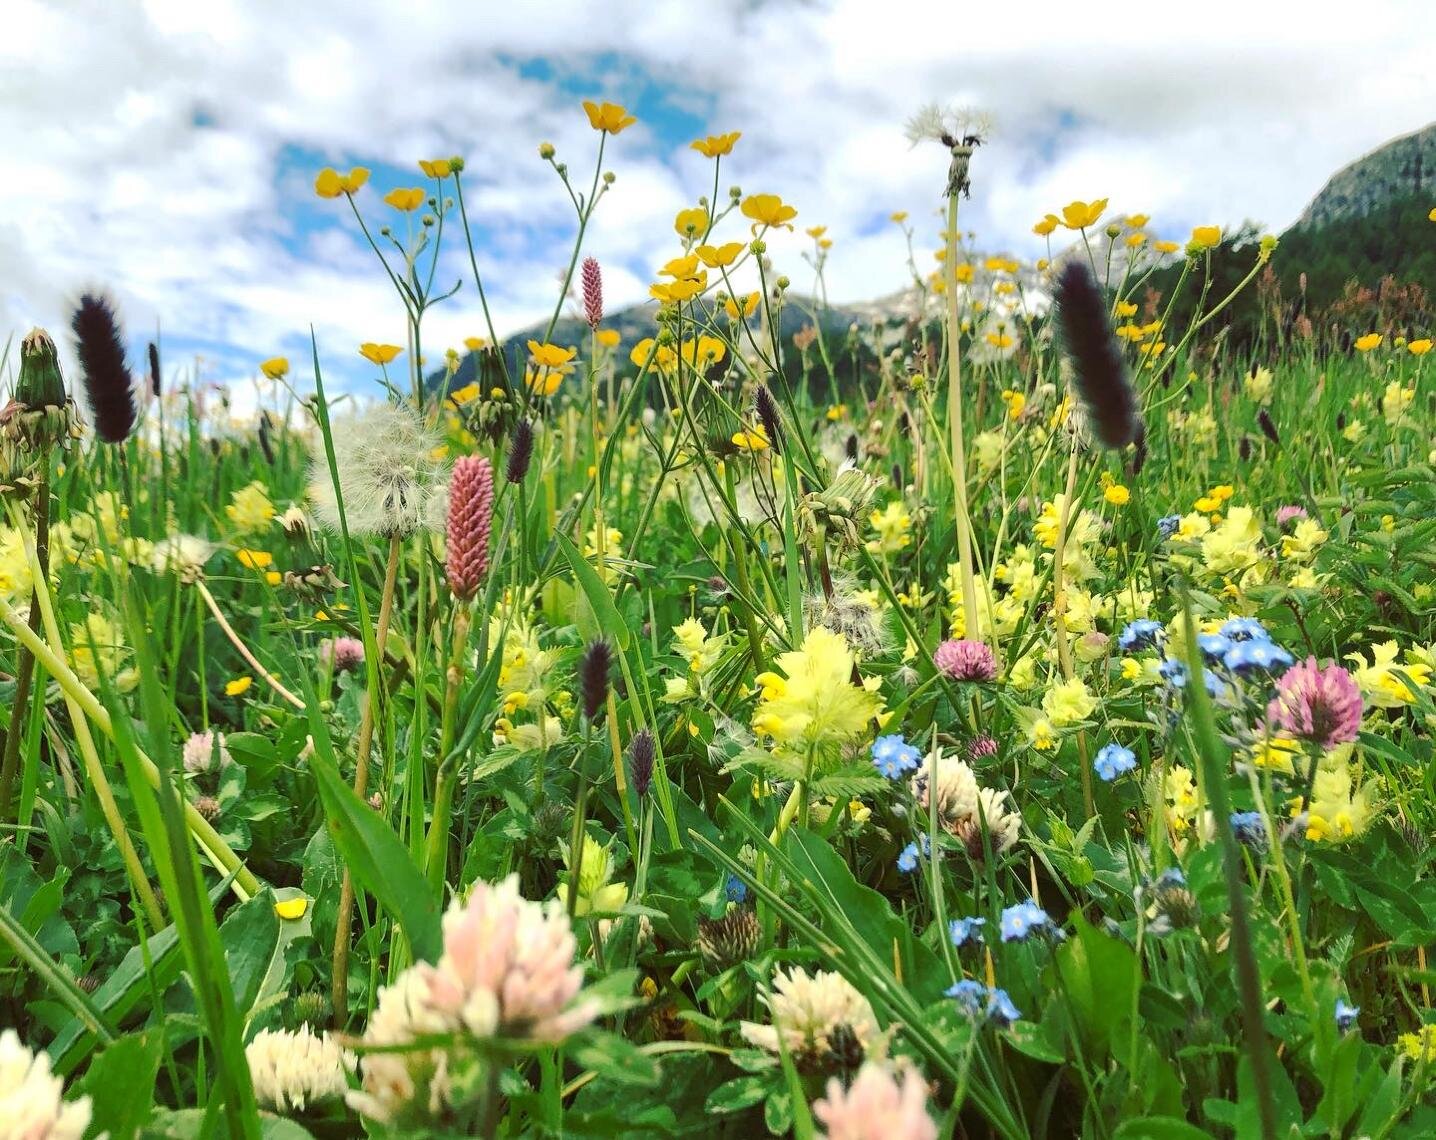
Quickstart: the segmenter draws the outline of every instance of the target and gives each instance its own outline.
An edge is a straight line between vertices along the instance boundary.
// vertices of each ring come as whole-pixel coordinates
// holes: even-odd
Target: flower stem
[[[211,614],[226,636],[251,668],[284,699],[298,710],[303,711],[305,707],[303,700],[290,691],[262,666],[235,631],[225,617],[202,579],[197,579],[194,583]]]
[[[4,744],[3,759],[0,763],[0,823],[18,822],[18,815],[12,816],[12,800],[19,767],[19,751],[27,725],[35,665],[34,655],[21,643],[17,651],[16,683],[9,725]],[[39,469],[42,475],[35,490],[35,542],[37,561],[42,575],[49,573],[49,512],[48,449],[44,449],[39,460]],[[30,629],[38,634],[40,626],[39,608],[32,606],[30,614]]]
[[[350,929],[355,898],[355,891],[350,870],[346,868],[343,876],[332,959],[332,1006],[336,1027],[342,1028],[347,1018]],[[398,533],[391,535],[375,636],[376,644],[381,655],[387,645],[402,539]],[[355,793],[362,799],[368,785],[369,765],[379,692],[368,693],[364,704],[356,747]]]

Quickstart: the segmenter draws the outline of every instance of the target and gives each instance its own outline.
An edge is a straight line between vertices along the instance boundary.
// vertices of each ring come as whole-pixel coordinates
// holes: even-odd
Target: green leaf
[[[771,1074],[741,1076],[718,1086],[708,1095],[705,1106],[709,1113],[731,1113],[740,1111],[762,1102],[776,1086]]]
[[[1073,913],[1074,935],[1054,952],[1054,969],[1060,970],[1061,985],[1066,987],[1072,1009],[1088,1048],[1102,1052],[1119,1047],[1125,1039],[1140,978],[1139,968],[1134,952],[1128,945],[1097,930],[1078,913]],[[1060,990],[1057,977],[1052,977],[1054,990]]]
[[[359,885],[374,895],[403,928],[417,959],[436,962],[442,948],[439,912],[426,880],[409,853],[385,821],[342,780],[331,763],[316,755],[310,764],[329,823],[335,847]]]
[[[619,648],[627,649],[630,643],[630,631],[614,604],[609,590],[594,567],[583,558],[582,554],[569,538],[561,532],[556,532],[554,538],[569,564],[597,623],[599,631]]]
[[[1112,1135],[1114,1140],[1209,1140],[1209,1133],[1176,1117],[1160,1116],[1150,1116],[1124,1121]]]
[[[647,1055],[626,1039],[615,1034],[595,1030],[576,1044],[571,1044],[567,1050],[570,1057],[580,1065],[606,1078],[626,1084],[651,1087],[659,1083],[660,1067],[655,1059]]]
[[[108,1134],[109,1140],[129,1140],[149,1119],[153,1110],[154,1090],[162,1052],[163,1032],[155,1027],[144,1032],[122,1037],[104,1048],[91,1063],[83,1079],[77,1083],[75,1093],[91,1097],[93,1110],[90,1135]]]

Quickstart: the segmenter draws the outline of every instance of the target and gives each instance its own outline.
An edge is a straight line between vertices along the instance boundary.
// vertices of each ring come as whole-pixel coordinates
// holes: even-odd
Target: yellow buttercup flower
[[[1061,220],[1055,215],[1050,213],[1045,215],[1043,219],[1033,225],[1032,229],[1034,234],[1041,236],[1047,236],[1054,232],[1057,227],[1061,224]]]
[[[423,173],[432,178],[442,179],[449,176],[453,170],[451,161],[447,159],[438,159],[434,160],[419,160],[419,165]]]
[[[616,135],[637,121],[635,117],[629,114],[624,106],[607,102],[597,103],[585,100],[582,104],[592,128],[599,131]]]
[[[714,158],[731,154],[734,145],[741,136],[740,130],[693,141],[689,146],[708,158]]]
[[[553,369],[567,366],[574,358],[577,352],[576,348],[563,348],[546,342],[541,344],[534,340],[528,340],[527,347],[534,363],[540,367]]]
[[[890,220],[896,224],[900,225],[908,219],[908,211],[895,211],[890,216]]]
[[[1220,226],[1212,225],[1194,227],[1188,245],[1189,252],[1198,252],[1215,247],[1220,244],[1222,235]]]
[[[290,365],[288,359],[280,355],[266,360],[260,363],[259,368],[262,374],[273,381],[279,379],[288,374]]]
[[[1407,348],[1411,354],[1419,356],[1425,355],[1431,351],[1433,343],[1432,339],[1428,338],[1409,341]]]
[[[754,230],[764,226],[786,228],[792,231],[791,219],[797,216],[797,209],[784,203],[780,196],[773,194],[756,194],[745,197],[741,205],[741,211],[744,216],[754,220]]]
[[[759,424],[750,428],[746,428],[734,433],[731,438],[731,442],[740,449],[752,452],[767,450],[770,444],[763,425]]]
[[[1089,202],[1075,200],[1062,208],[1062,224],[1070,229],[1079,230],[1093,225],[1099,220],[1107,205],[1109,199],[1103,198]]]
[[[323,198],[338,198],[341,194],[350,195],[355,193],[367,182],[370,172],[367,168],[353,166],[347,175],[341,175],[332,168],[326,168],[317,175],[314,185],[316,194]]]
[[[388,192],[383,199],[386,204],[398,210],[405,212],[411,212],[423,205],[427,196],[426,191],[422,188],[397,188]]]
[[[617,329],[602,329],[597,331],[596,338],[599,344],[606,348],[613,348],[618,346],[621,341],[621,335]]]
[[[726,267],[732,264],[742,252],[744,248],[743,242],[732,242],[716,247],[709,245],[700,245],[695,251],[696,256],[706,266],[710,268]]]
[[[479,337],[468,337],[463,341],[465,348],[472,352],[476,352],[481,350],[486,346],[487,342],[485,338]]]
[[[1134,302],[1124,301],[1116,303],[1114,310],[1116,316],[1122,318],[1129,318],[1135,316],[1138,311],[1138,305]]]
[[[359,345],[359,352],[366,360],[378,365],[385,365],[393,361],[403,350],[400,346],[367,342]]]
[[[308,904],[307,898],[302,896],[278,901],[274,905],[274,911],[278,917],[288,920],[296,920],[303,917],[307,910]]]
[[[1384,334],[1373,332],[1358,337],[1352,345],[1357,351],[1368,352],[1380,346],[1384,339]]]
[[[706,209],[702,207],[691,207],[679,211],[675,218],[674,228],[681,237],[694,237],[702,234],[707,230],[709,216]]]
[[[277,571],[271,570],[265,572],[265,579],[267,584],[272,587],[276,587],[280,585],[283,580],[283,575]]]
[[[1153,247],[1158,253],[1169,254],[1177,252],[1180,248],[1179,243],[1172,241],[1161,240],[1153,242]]]
[[[1104,499],[1110,504],[1117,506],[1125,506],[1130,500],[1130,492],[1128,488],[1119,484],[1114,484],[1104,489]]]
[[[707,287],[707,274],[704,270],[697,276],[678,279],[671,282],[656,282],[650,286],[650,293],[654,298],[666,303],[679,303],[689,301],[701,294]]]
[[[1125,220],[1128,227],[1135,230],[1144,229],[1150,220],[1150,216],[1145,214],[1135,214],[1127,216]]]
[[[236,551],[236,558],[243,566],[249,569],[265,569],[273,563],[273,556],[268,552],[246,548],[241,548]]]
[[[756,312],[760,299],[760,293],[756,291],[741,298],[736,298],[729,297],[724,299],[724,313],[732,321],[745,320],[750,317]]]
[[[225,691],[228,696],[239,696],[246,692],[253,684],[253,678],[247,674],[228,681],[225,686]]]

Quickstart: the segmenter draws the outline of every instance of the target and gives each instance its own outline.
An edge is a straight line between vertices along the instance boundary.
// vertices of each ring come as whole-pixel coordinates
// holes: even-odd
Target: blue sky
[[[1008,8],[903,0],[716,0],[706,5],[627,1],[490,6],[438,2],[227,0],[128,0],[112,4],[9,0],[0,16],[0,147],[9,168],[0,188],[0,341],[33,325],[64,326],[67,299],[87,283],[114,291],[138,340],[163,327],[167,363],[250,397],[257,362],[278,352],[306,360],[312,325],[327,375],[342,386],[363,387],[370,373],[355,351],[362,340],[403,342],[403,312],[342,202],[315,199],[311,181],[320,166],[363,164],[374,174],[359,203],[375,228],[393,215],[380,199],[388,188],[421,184],[415,159],[461,153],[481,267],[501,336],[551,313],[574,233],[572,207],[536,147],[549,140],[586,186],[597,140],[578,105],[585,97],[623,102],[640,121],[611,141],[604,165],[618,177],[597,211],[586,249],[602,262],[611,306],[641,300],[656,268],[678,252],[672,217],[712,189],[712,164],[687,148],[699,134],[744,131],[718,187],[778,193],[799,209],[797,232],[770,242],[776,269],[807,288],[804,227],[823,223],[833,241],[827,284],[833,301],[872,299],[904,286],[906,249],[889,213],[909,211],[923,260],[935,246],[946,160],[939,147],[908,147],[903,121],[927,100],[981,106],[997,125],[973,166],[974,193],[962,216],[984,251],[1039,255],[1031,222],[1071,200],[1109,196],[1113,213],[1151,213],[1153,235],[1182,238],[1195,223],[1237,224],[1250,217],[1282,229],[1335,169],[1392,136],[1422,127],[1436,101],[1436,80],[1411,29],[1426,18],[1421,0],[1373,0],[1358,38],[1292,4],[1208,3],[1201,12],[1154,5],[1140,16],[1074,26],[1070,4],[1028,3],[1015,23]],[[483,329],[469,280],[457,296],[425,317],[431,359]],[[449,244],[438,277],[469,278],[462,244]],[[735,216],[719,235],[734,241],[747,231]]]

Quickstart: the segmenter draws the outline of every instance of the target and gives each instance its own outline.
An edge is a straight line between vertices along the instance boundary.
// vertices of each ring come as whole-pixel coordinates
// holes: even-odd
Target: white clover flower
[[[256,1096],[261,1107],[278,1111],[302,1110],[326,1099],[344,1096],[349,1090],[348,1074],[354,1070],[356,1059],[328,1035],[318,1036],[306,1026],[295,1032],[263,1030],[248,1044],[245,1052]]]
[[[924,814],[929,810],[929,789],[935,789],[938,823],[945,826],[960,820],[977,817],[980,789],[970,765],[955,756],[944,756],[941,749],[936,749],[926,756],[911,780],[912,790]]]
[[[869,1062],[864,1065],[846,1090],[837,1078],[829,1079],[825,1098],[813,1103],[813,1116],[826,1128],[826,1140],[937,1140],[938,1130],[927,1111],[927,1086],[916,1068],[907,1068],[901,1080],[884,1066]]]
[[[44,1053],[34,1054],[22,1044],[15,1031],[6,1029],[0,1036],[0,1140],[81,1140],[90,1124],[92,1109],[90,1097],[83,1097],[68,1103],[63,1100],[63,1079],[51,1073],[49,1056]]]
[[[865,997],[838,973],[820,971],[812,976],[796,966],[790,972],[776,971],[771,994],[765,996],[772,1023],[766,1026],[744,1021],[740,1027],[743,1038],[756,1047],[775,1053],[779,1052],[779,1032],[788,1051],[805,1058],[823,1059],[833,1053],[833,1035],[842,1029],[867,1053],[870,1046],[880,1038],[880,1031],[873,1010]]]
[[[152,564],[155,570],[161,573],[174,572],[184,583],[191,583],[203,577],[204,566],[217,549],[215,544],[197,536],[185,534],[176,534],[164,538],[154,545],[152,556]]]
[[[363,1045],[400,1045],[432,1033],[456,1036],[452,1049],[418,1049],[406,1052],[365,1053],[361,1066],[362,1090],[348,1094],[350,1106],[380,1121],[397,1121],[441,1113],[451,1102],[473,1064],[463,1039],[504,1037],[557,1042],[591,1022],[599,1011],[596,1002],[578,1000],[584,970],[574,962],[577,946],[566,912],[558,899],[539,904],[521,897],[516,873],[496,884],[477,883],[466,901],[452,904],[443,919],[444,950],[436,966],[424,962],[408,969],[380,993],[378,1005],[362,1040]]]
[[[183,746],[182,759],[184,770],[189,773],[200,774],[211,772],[232,763],[233,759],[227,748],[224,734],[207,731],[192,734]]]
[[[443,517],[447,470],[436,454],[441,441],[409,409],[386,403],[375,405],[333,425],[332,438],[345,519],[350,533],[406,536],[434,524]],[[312,461],[310,495],[320,520],[332,530],[340,529],[339,505],[326,458],[321,452]]]

